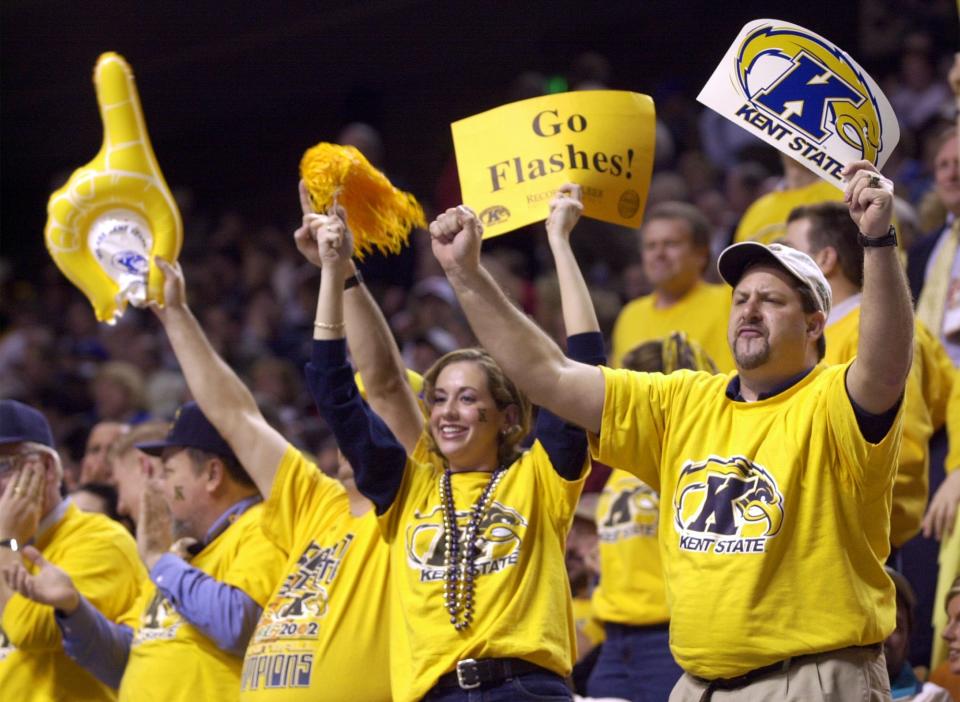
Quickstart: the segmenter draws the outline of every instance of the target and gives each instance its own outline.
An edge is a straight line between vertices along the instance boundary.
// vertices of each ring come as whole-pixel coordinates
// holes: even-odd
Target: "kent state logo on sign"
[[[824,179],[842,188],[841,170],[848,162],[864,159],[882,167],[899,140],[899,128],[891,106],[876,84],[850,56],[827,40],[799,26],[775,20],[757,20],[745,26],[699,95],[698,100],[798,161]]]
[[[711,456],[706,461],[688,462],[683,466],[674,494],[674,525],[680,536],[679,547],[686,551],[721,554],[739,554],[762,553],[766,550],[767,541],[778,534],[784,520],[783,497],[773,476],[763,467],[742,456],[735,456],[727,459]]]

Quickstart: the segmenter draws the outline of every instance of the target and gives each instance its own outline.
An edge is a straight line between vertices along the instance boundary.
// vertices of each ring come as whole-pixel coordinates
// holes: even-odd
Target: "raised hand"
[[[52,606],[68,614],[72,614],[79,607],[80,595],[70,577],[65,571],[45,560],[39,551],[31,545],[23,549],[23,555],[38,571],[32,575],[19,561],[2,573],[8,586],[25,597],[38,603]]]
[[[164,495],[162,484],[158,478],[150,476],[145,482],[141,497],[140,518],[137,524],[137,545],[140,556],[148,569],[152,568],[163,554],[169,552],[174,541],[172,513]]]
[[[337,271],[345,276],[352,266],[353,242],[352,235],[346,223],[346,212],[340,207],[336,207],[334,215],[315,215],[316,218],[311,225],[311,229],[315,232],[317,247],[322,269],[326,270]]]
[[[893,182],[882,176],[873,164],[868,161],[862,160],[847,165],[842,172],[847,181],[844,199],[853,220],[858,226],[861,233],[870,238],[878,238],[887,235],[892,220],[893,208]]]
[[[44,488],[46,483],[46,469],[41,461],[28,459],[14,476],[8,480],[0,500],[0,538],[15,538],[21,543],[25,543],[34,536],[42,513]]]
[[[187,307],[185,281],[180,263],[178,262],[172,264],[159,257],[154,257],[155,264],[163,275],[163,287],[164,305],[162,306],[155,301],[151,301],[148,306],[161,321],[165,321],[168,310],[182,310]]]
[[[455,208],[449,208],[432,222],[429,227],[434,255],[445,271],[450,272],[460,268],[479,268],[483,227],[475,213],[466,206],[462,205]]]
[[[295,232],[294,236],[296,245],[301,254],[311,263],[320,268],[332,264],[336,267],[343,266],[344,270],[350,270],[348,262],[353,252],[353,241],[352,234],[346,222],[346,213],[342,207],[337,206],[333,215],[318,214],[314,210],[305,183],[301,180],[299,184],[299,194],[303,217],[302,224]]]
[[[951,535],[954,529],[958,508],[960,504],[960,470],[953,470],[947,476],[931,499],[923,523],[923,535],[927,538],[935,538],[940,541]]]
[[[573,229],[577,223],[583,211],[582,196],[582,187],[573,183],[567,183],[560,187],[553,199],[549,203],[550,213],[546,221],[546,228],[549,238],[557,237],[568,240]]]

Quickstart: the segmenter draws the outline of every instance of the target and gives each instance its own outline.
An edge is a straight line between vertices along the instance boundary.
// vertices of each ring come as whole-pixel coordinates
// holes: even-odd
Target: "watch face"
[[[20,546],[19,542],[15,538],[0,540],[0,547],[5,547],[10,549],[15,552],[20,551]]]

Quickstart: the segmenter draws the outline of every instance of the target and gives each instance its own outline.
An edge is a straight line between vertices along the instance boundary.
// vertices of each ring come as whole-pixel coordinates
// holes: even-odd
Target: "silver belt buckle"
[[[481,682],[477,668],[477,662],[474,658],[459,660],[456,666],[457,679],[460,689],[469,690],[477,688],[481,685]]]

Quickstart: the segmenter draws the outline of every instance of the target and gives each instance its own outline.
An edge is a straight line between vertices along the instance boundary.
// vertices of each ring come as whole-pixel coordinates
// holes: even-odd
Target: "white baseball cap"
[[[731,287],[735,287],[749,267],[756,264],[765,263],[773,264],[783,269],[803,285],[810,290],[817,307],[829,316],[832,305],[832,291],[821,270],[811,257],[796,249],[777,243],[766,245],[756,242],[741,242],[728,247],[721,252],[717,264],[720,275]]]

